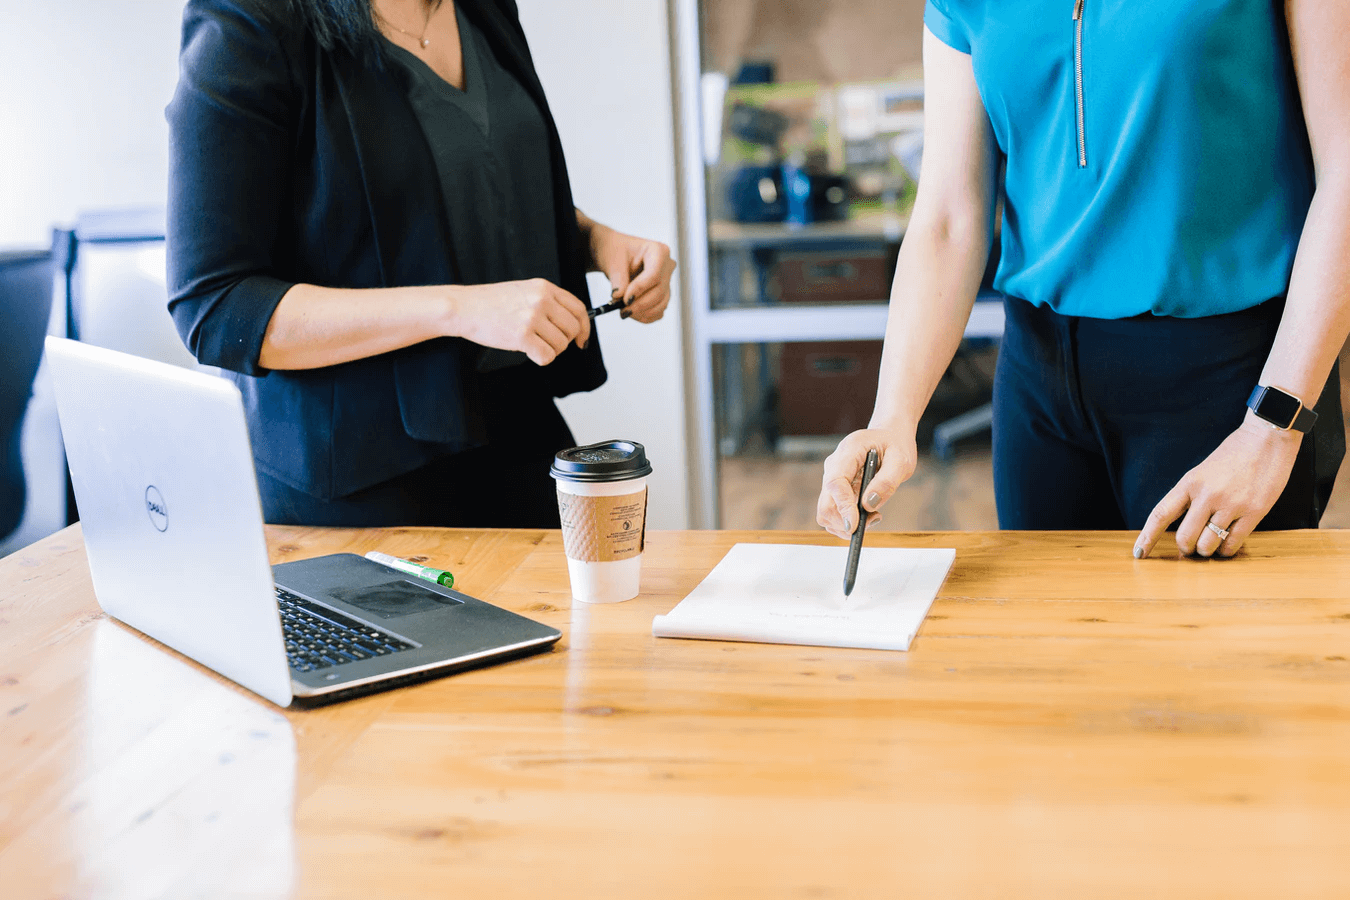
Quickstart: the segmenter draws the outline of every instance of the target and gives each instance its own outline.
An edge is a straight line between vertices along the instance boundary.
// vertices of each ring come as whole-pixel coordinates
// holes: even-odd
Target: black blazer
[[[257,466],[285,483],[323,499],[342,496],[416,468],[434,458],[483,443],[475,374],[483,349],[463,339],[448,338],[316,371],[268,371],[257,364],[265,329],[280,298],[295,283],[354,288],[457,283],[454,249],[434,161],[395,66],[365,65],[344,51],[324,51],[282,0],[189,0],[185,9],[178,89],[166,111],[170,129],[168,232],[169,308],[185,343],[201,362],[230,370],[244,397]],[[563,287],[587,302],[585,248],[579,231],[560,141],[539,82],[513,0],[456,0],[543,112],[550,142]],[[598,387],[607,377],[594,334],[585,351],[571,347],[541,373],[554,397]]]

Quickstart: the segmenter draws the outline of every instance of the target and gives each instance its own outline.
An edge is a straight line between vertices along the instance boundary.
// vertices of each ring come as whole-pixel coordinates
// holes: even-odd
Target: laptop
[[[261,508],[241,397],[236,386],[222,377],[49,336],[46,350],[95,593],[103,611],[278,705],[325,703],[548,649],[562,636],[558,630],[354,554],[334,554],[269,567]]]

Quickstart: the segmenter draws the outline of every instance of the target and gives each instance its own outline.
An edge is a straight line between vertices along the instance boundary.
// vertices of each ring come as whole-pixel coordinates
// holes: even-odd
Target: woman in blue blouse
[[[994,285],[1006,296],[1006,330],[995,381],[993,442],[996,497],[1001,527],[1035,529],[1138,528],[1133,554],[1145,557],[1172,522],[1182,554],[1232,556],[1254,528],[1316,527],[1345,447],[1333,364],[1350,328],[1350,6],[1313,0],[1174,2],[1107,0],[929,0],[925,14],[926,149],[920,190],[897,270],[876,407],[869,428],[848,435],[826,462],[817,520],[841,538],[855,526],[861,460],[875,447],[883,459],[863,503],[877,511],[916,467],[915,425],[962,336],[990,248],[999,160],[1006,162],[1000,265]]]

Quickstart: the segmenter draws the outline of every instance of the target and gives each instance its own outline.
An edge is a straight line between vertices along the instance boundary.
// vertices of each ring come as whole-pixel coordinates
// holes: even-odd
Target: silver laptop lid
[[[102,609],[113,616],[283,707],[292,702],[291,684],[264,537],[262,515],[240,395],[234,384],[215,376],[51,336],[46,340],[61,425],[95,592]]]

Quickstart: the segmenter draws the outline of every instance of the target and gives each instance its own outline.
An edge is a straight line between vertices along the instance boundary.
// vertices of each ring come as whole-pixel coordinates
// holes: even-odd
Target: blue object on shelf
[[[794,224],[809,224],[814,222],[837,221],[847,218],[848,202],[848,181],[844,176],[821,174],[811,174],[801,167],[788,163],[783,166],[783,181],[787,199],[787,221]]]
[[[792,164],[784,164],[783,169],[783,183],[787,198],[787,208],[786,221],[793,224],[809,224],[815,220],[814,211],[811,201],[812,190],[811,177],[804,169]]]
[[[778,166],[743,166],[731,173],[727,182],[727,198],[732,217],[738,222],[759,223],[783,221],[787,213],[787,205],[782,182],[782,169]]]
[[[775,62],[766,60],[743,61],[732,83],[737,85],[758,84],[769,84],[774,83],[776,74]]]

